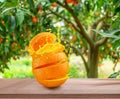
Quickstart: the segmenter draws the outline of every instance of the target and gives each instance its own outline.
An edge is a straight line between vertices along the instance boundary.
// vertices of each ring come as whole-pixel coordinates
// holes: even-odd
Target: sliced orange
[[[65,76],[65,77],[51,80],[39,80],[39,84],[40,83],[45,86],[51,88],[57,87],[63,84],[64,82],[65,84],[65,82],[68,78],[68,76]]]
[[[61,53],[52,53],[39,56],[37,56],[33,57],[32,64],[33,68],[36,68],[41,66],[45,66],[50,64],[54,64],[64,59],[67,59],[66,54],[63,52],[59,52]]]
[[[51,65],[47,65],[46,67],[39,68],[35,68],[33,69],[33,73],[37,79],[42,79],[47,80],[60,78],[64,76],[65,76],[68,71],[69,67],[68,64],[69,66],[68,61],[63,61],[63,62]]]
[[[47,32],[42,32],[44,33],[40,33],[33,37],[31,41],[30,42],[29,48],[32,48],[32,50],[36,51],[40,48],[44,46],[45,44],[50,43],[55,43],[56,39],[56,36],[54,34]]]

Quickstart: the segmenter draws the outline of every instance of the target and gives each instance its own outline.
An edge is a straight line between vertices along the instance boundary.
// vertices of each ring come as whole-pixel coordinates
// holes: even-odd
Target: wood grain
[[[38,83],[35,79],[0,79],[0,99],[49,99],[47,98],[52,99],[120,99],[120,80],[118,79],[69,79],[66,83],[61,86],[60,87],[51,89],[49,88],[44,87]]]

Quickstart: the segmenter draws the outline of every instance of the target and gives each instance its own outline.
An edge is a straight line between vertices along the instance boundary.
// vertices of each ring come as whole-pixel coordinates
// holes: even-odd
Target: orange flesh
[[[35,51],[36,51],[40,48],[44,46],[45,44],[50,43],[55,43],[56,39],[55,35],[47,32],[43,33],[41,33],[36,35],[31,41],[30,44]]]

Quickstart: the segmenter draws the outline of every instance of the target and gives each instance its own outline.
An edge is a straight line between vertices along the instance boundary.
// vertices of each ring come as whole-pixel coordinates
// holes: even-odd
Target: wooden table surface
[[[68,79],[67,82],[60,87],[52,89],[51,89],[44,87],[38,83],[35,79],[0,79],[0,99],[49,99],[47,98],[52,99],[120,99],[120,79]]]

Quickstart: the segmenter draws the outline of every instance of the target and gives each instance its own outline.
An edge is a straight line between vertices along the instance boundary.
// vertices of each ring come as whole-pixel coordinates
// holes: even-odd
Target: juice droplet
[[[58,39],[58,43],[61,43],[61,36],[60,32],[60,28],[59,26],[57,33]]]
[[[68,42],[64,41],[64,45],[65,44]]]

